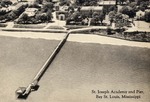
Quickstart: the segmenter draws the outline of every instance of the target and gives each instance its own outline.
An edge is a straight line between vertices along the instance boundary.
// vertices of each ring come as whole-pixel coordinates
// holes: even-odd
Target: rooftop
[[[103,6],[82,6],[81,10],[102,10],[103,8]]]
[[[116,1],[101,1],[97,3],[100,5],[116,5]]]
[[[26,10],[24,11],[29,12],[34,12],[39,10],[36,8],[26,8]]]

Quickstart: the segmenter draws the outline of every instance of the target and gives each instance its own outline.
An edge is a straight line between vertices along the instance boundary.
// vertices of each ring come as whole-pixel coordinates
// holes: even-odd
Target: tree
[[[76,4],[79,5],[90,6],[94,6],[98,5],[98,0],[76,0]]]
[[[0,15],[0,20],[5,20],[7,16],[6,15],[2,15],[1,17]]]
[[[6,10],[0,10],[0,16],[4,15],[8,13]]]
[[[75,23],[79,22],[83,22],[82,21],[83,18],[81,13],[77,11],[75,12],[68,17],[66,21],[66,24],[68,24],[72,21],[76,22]]]
[[[70,5],[70,1],[68,0],[60,0],[59,6],[60,5],[61,6],[65,5],[69,6]]]
[[[106,32],[107,30],[107,35],[111,35],[111,33],[112,29],[109,27],[107,27]]]
[[[25,13],[24,12],[20,18],[21,19],[24,21],[27,21],[28,19],[28,15]]]
[[[129,0],[130,4],[132,2],[135,2],[135,0]]]
[[[27,14],[25,13],[24,12],[21,16],[21,18],[20,16],[17,22],[18,23],[25,23],[26,24],[27,23],[29,18]]]
[[[41,13],[37,13],[35,16],[36,21],[38,22],[42,22],[41,19]]]
[[[124,26],[123,21],[123,14],[119,13],[117,13],[115,17],[116,28],[117,27],[120,29]]]
[[[85,6],[97,6],[98,4],[98,0],[86,0],[84,3]]]
[[[48,10],[46,14],[47,16],[47,20],[48,22],[52,20],[53,16],[51,10]]]
[[[8,13],[6,17],[6,18],[8,21],[13,20],[14,20],[20,16],[25,10],[25,7],[26,9],[27,5],[22,5],[16,10],[14,10]]]
[[[130,6],[132,8],[136,7],[137,6],[137,2],[132,2],[127,5]]]
[[[28,6],[28,4],[22,4],[19,6],[18,7],[16,10],[10,11],[16,14],[17,16],[21,16],[19,15],[22,14]]]
[[[115,11],[111,11],[110,13],[109,11],[108,17],[109,15],[110,25],[112,25],[112,24],[115,19],[116,12]]]
[[[52,2],[52,0],[44,0],[47,2]]]
[[[119,27],[119,29],[123,28],[123,27],[128,25],[128,22],[129,16],[124,14],[118,13],[115,15],[115,22],[117,27]]]
[[[145,11],[145,9],[149,6],[149,2],[144,2],[144,1],[140,3],[139,8],[140,10]]]
[[[126,0],[119,0],[120,5],[121,4],[124,4],[124,2],[128,1]]]
[[[41,4],[43,3],[43,0],[35,0],[36,3]]]
[[[38,12],[35,17],[35,18],[37,21],[38,22],[50,22],[52,20],[53,16],[52,15],[52,11],[51,10],[47,10],[49,11],[42,13],[44,12]]]
[[[92,17],[92,22],[93,24],[97,24],[99,21],[99,14],[97,12],[93,12]]]
[[[14,20],[18,17],[17,12],[16,10],[12,11],[11,12],[7,14],[6,19],[9,21]]]
[[[40,8],[39,3],[38,2],[34,2],[28,5],[30,6],[27,7],[32,8]]]
[[[150,12],[146,12],[145,15],[145,20],[146,22],[150,22]]]
[[[99,16],[99,20],[100,20],[102,24],[103,22],[103,21],[105,18],[105,16],[103,12],[101,12]]]
[[[43,5],[43,12],[47,12],[49,10],[53,11],[54,6],[53,3],[49,2]]]
[[[138,5],[142,4],[142,2],[149,2],[149,0],[136,0],[136,1]]]
[[[74,9],[71,5],[70,7],[69,5],[68,12],[72,14],[72,12],[73,14],[75,10]]]
[[[42,17],[40,18],[42,22],[46,22],[47,21],[47,17],[46,13],[44,13],[40,16]]]
[[[131,19],[132,18],[136,15],[136,13],[132,8],[128,6],[126,6],[122,7],[122,9],[120,11],[120,13],[128,15]]]
[[[74,14],[73,12],[72,19],[74,19],[75,22],[81,22],[82,20],[82,14],[81,16],[80,12],[75,12]]]
[[[2,0],[1,2],[1,6],[6,7],[7,7],[13,3],[9,0]]]
[[[84,3],[86,1],[84,0],[76,0],[76,3],[79,5]]]
[[[115,6],[110,6],[108,10],[109,12],[113,11],[117,11],[117,7]]]

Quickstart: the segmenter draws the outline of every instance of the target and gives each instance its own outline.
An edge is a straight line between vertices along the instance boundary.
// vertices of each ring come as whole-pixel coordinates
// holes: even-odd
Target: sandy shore
[[[129,41],[113,38],[102,36],[97,35],[81,34],[70,34],[69,38],[66,40],[75,42],[90,43],[95,43],[104,44],[117,45],[122,46],[122,45],[126,46],[141,47],[150,48],[150,43],[145,42],[141,42]],[[9,32],[1,31],[0,34],[0,36],[9,36],[21,38],[30,38],[37,39],[41,38],[39,39],[55,40],[61,40],[65,34],[63,33],[48,33],[32,32]]]

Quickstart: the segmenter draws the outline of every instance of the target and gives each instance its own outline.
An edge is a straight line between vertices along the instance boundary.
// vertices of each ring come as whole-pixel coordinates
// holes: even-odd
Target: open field
[[[56,57],[54,61],[44,75],[39,83],[40,86],[38,91],[32,92],[29,96],[27,100],[17,100],[15,97],[15,90],[20,86],[24,86],[28,85],[36,73],[40,68],[48,57],[52,52],[58,43],[61,38],[57,37],[53,37],[56,39],[50,39],[50,34],[49,36],[45,34],[45,38],[38,38],[38,32],[36,37],[34,34],[32,38],[26,37],[18,37],[12,37],[4,36],[4,35],[0,37],[0,81],[0,102],[99,102],[102,100],[95,98],[95,95],[91,94],[91,90],[140,90],[144,91],[144,95],[141,95],[141,99],[124,99],[122,100],[118,99],[106,100],[102,99],[104,102],[149,102],[150,88],[150,67],[150,51],[149,47],[142,47],[138,44],[137,46],[131,46],[137,42],[126,43],[129,45],[123,45],[123,41],[117,39],[119,46],[112,43],[115,40],[109,41],[107,37],[101,41],[101,43],[96,42],[98,39],[94,41],[94,34],[93,38],[89,35],[90,36],[87,40],[93,39],[93,42],[86,41],[86,36],[81,36],[84,37],[82,42],[76,42],[80,35],[71,35],[67,42]],[[24,36],[24,33],[21,34]]]

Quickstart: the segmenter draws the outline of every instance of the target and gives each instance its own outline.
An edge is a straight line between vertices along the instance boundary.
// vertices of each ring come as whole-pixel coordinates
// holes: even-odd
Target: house
[[[99,14],[102,12],[103,8],[103,6],[82,6],[80,10],[80,12],[84,15],[88,17],[91,17],[94,12],[97,12]]]
[[[59,14],[58,17],[59,20],[65,20],[66,19],[65,14],[61,13],[63,14]]]
[[[56,11],[56,18],[59,20],[66,20],[66,19],[68,16],[68,12],[66,11]]]
[[[98,2],[99,7],[100,6],[103,6],[106,12],[109,12],[109,8],[112,6],[117,6],[117,0],[102,0]]]
[[[112,5],[116,5],[117,4],[117,0],[101,0],[97,3],[101,6],[103,6],[108,5],[108,6]]]
[[[38,11],[38,9],[36,8],[26,8],[25,12],[23,13],[25,13],[30,17],[36,16],[35,15]]]
[[[145,12],[140,10],[137,12],[136,13],[136,19],[141,20],[142,20],[143,16],[144,18]]]
[[[61,11],[68,11],[69,6],[60,6],[59,9]]]

